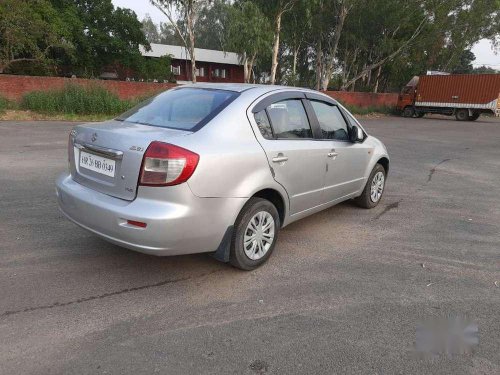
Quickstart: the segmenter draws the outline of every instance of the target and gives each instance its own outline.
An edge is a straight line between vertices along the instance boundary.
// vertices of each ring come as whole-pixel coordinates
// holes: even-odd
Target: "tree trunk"
[[[295,79],[297,65],[298,53],[299,48],[295,48],[293,52],[293,58],[292,73]]]
[[[255,52],[254,54],[250,60],[249,65],[249,78],[248,82],[250,82],[253,75],[253,83],[255,83],[255,76],[253,70],[253,66],[254,66],[257,54]]]
[[[244,82],[247,83],[249,82],[249,76],[248,61],[248,57],[247,59],[246,53],[243,59],[244,75]]]
[[[322,66],[322,45],[320,37],[317,42],[317,43],[316,51],[317,49],[316,57],[316,82],[315,89],[319,91],[320,89],[321,82]]]
[[[193,13],[192,9],[188,9],[190,10],[186,10],[187,22],[187,26],[189,38],[189,50],[191,61],[191,79],[193,83],[196,83],[196,69],[195,44],[195,37],[193,27]]]
[[[337,51],[340,38],[342,31],[348,12],[346,5],[344,4],[341,8],[337,24],[335,28],[335,36],[334,41],[330,49],[329,54],[329,58],[325,68],[324,75],[323,73],[322,78],[321,87],[322,91],[326,91],[328,87],[334,68],[335,58]]]
[[[377,72],[376,80],[373,92],[376,93],[378,92],[379,85],[379,81],[381,73],[382,65],[380,65]]]
[[[283,12],[279,11],[276,17],[275,22],[275,27],[273,43],[272,58],[271,74],[270,78],[271,84],[275,84],[276,79],[276,75],[278,63],[278,56],[280,39],[281,21],[282,13]]]

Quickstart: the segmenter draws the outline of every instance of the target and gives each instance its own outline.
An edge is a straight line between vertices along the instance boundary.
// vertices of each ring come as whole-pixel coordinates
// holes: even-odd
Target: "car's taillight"
[[[139,184],[145,186],[168,186],[180,184],[187,181],[196,169],[199,159],[199,155],[183,148],[171,144],[155,141],[149,145],[144,155],[141,170]]]

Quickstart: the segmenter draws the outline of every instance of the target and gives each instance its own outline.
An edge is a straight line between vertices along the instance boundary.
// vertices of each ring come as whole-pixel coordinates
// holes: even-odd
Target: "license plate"
[[[110,159],[99,156],[82,151],[80,153],[80,167],[91,170],[93,171],[107,176],[114,177],[115,173],[115,161]]]

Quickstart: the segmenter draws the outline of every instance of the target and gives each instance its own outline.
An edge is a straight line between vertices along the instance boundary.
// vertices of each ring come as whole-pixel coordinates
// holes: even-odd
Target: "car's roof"
[[[262,91],[267,91],[269,92],[281,89],[295,90],[300,91],[317,92],[311,89],[288,86],[270,85],[258,84],[236,83],[195,83],[193,84],[185,84],[179,87],[188,87],[205,88],[225,90],[239,92],[243,92],[252,89],[259,89]]]

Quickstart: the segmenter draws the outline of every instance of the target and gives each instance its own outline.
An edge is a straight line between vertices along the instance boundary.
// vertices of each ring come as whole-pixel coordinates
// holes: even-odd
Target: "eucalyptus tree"
[[[254,2],[248,1],[244,1],[235,4],[231,6],[227,6],[228,12],[227,45],[229,49],[240,54],[244,68],[244,72],[245,82],[251,82],[253,68],[258,57],[270,52],[270,44],[272,40],[272,33],[270,23],[261,10]]]
[[[331,78],[336,67],[338,46],[342,35],[345,22],[351,10],[356,6],[361,7],[362,2],[355,0],[313,0],[312,5],[316,15],[315,26],[317,30],[315,33],[317,39],[315,44],[316,54],[316,89],[327,90]]]
[[[302,52],[307,49],[309,40],[311,35],[311,30],[314,20],[312,16],[311,7],[311,2],[308,0],[301,0],[283,17],[282,24],[282,54],[280,62],[282,73],[283,83],[293,85],[297,85],[301,80],[299,72],[301,66],[307,65],[307,53],[305,56]]]
[[[276,82],[276,76],[278,65],[278,56],[280,45],[280,38],[282,18],[287,12],[291,11],[299,0],[254,0],[259,6],[264,14],[269,17],[273,25],[272,59],[270,77],[270,83],[273,84]]]
[[[171,25],[177,32],[190,57],[191,63],[191,78],[192,82],[196,82],[196,61],[195,50],[196,36],[195,32],[200,15],[203,9],[211,4],[211,0],[150,0],[152,4],[158,8],[167,18]],[[185,33],[182,31],[177,19],[177,14],[179,17],[179,21],[184,27],[186,31]]]
[[[201,48],[225,51],[227,48],[227,31],[231,8],[229,0],[214,0],[211,5],[203,8],[200,15],[197,29],[195,30],[197,45]]]
[[[161,41],[159,29],[158,30],[158,25],[154,23],[149,14],[146,14],[143,20],[142,21],[142,30],[146,39],[147,39],[149,43],[160,43]]]

